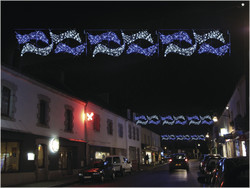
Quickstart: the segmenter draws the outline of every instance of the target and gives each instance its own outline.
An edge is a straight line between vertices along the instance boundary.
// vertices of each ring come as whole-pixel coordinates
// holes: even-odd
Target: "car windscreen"
[[[94,165],[94,168],[101,168],[105,165],[101,162],[97,162],[99,163],[94,163],[93,167]]]
[[[113,157],[113,161],[114,165],[116,163],[121,163],[120,158],[118,157]]]
[[[174,154],[173,159],[185,159],[185,155],[177,155],[179,154],[175,155]]]

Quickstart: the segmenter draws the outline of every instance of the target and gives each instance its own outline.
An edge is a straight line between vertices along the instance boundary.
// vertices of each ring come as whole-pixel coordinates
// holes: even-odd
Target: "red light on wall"
[[[88,121],[92,121],[93,119],[94,113],[93,112],[89,113],[91,114],[87,113],[87,119]]]
[[[83,123],[85,120],[85,114],[86,113],[82,112],[81,116]]]

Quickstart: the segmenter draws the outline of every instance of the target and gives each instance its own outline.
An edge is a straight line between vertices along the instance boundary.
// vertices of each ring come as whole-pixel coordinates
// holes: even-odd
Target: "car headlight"
[[[81,176],[83,176],[83,173],[79,173],[78,175]]]

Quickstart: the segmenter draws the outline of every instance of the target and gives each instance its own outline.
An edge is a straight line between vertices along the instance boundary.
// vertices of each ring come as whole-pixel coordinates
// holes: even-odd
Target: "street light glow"
[[[214,116],[213,119],[214,122],[218,122],[218,120],[216,116]]]
[[[241,3],[241,6],[244,7],[246,5],[243,3]]]

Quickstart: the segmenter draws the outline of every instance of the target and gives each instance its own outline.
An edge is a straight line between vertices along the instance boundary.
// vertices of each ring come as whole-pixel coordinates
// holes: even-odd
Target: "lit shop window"
[[[110,155],[110,153],[106,152],[97,152],[99,151],[95,152],[95,159],[100,159],[105,160],[106,157]]]
[[[45,152],[44,154],[45,150],[45,146],[41,144],[39,144],[38,147],[38,168],[44,168]]]
[[[9,172],[18,171],[19,169],[19,160],[20,152],[19,143],[17,142],[1,142],[1,172]]]

